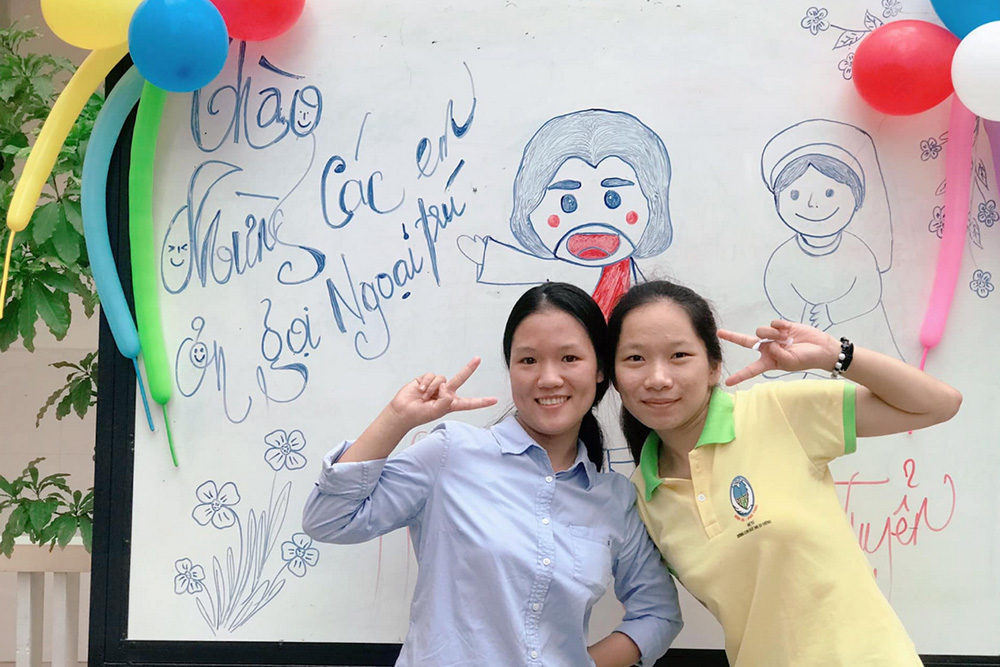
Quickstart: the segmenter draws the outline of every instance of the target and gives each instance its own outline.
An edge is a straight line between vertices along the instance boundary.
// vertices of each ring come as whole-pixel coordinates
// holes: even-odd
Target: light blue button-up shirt
[[[397,665],[417,667],[482,667],[488,665],[581,666],[594,664],[586,650],[587,629],[592,608],[614,578],[615,594],[625,607],[625,617],[618,629],[638,645],[647,666],[664,653],[682,626],[676,588],[636,512],[634,489],[626,478],[614,472],[598,473],[580,442],[577,458],[569,469],[555,473],[546,452],[528,436],[515,418],[509,417],[488,430],[456,422],[443,422],[425,438],[388,460],[337,463],[350,443],[343,443],[325,457],[323,471],[304,508],[303,528],[315,540],[340,543],[360,543],[405,526],[409,528],[419,568],[410,615],[410,625]]]

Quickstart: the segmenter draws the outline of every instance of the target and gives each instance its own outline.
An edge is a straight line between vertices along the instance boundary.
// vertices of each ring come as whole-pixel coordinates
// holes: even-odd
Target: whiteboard
[[[498,408],[457,416],[474,424],[491,424],[510,404],[499,339],[509,308],[532,280],[567,279],[590,291],[597,289],[601,263],[565,253],[539,257],[555,232],[539,219],[534,233],[510,226],[518,210],[533,208],[531,171],[554,156],[546,132],[558,142],[588,122],[611,129],[611,157],[631,167],[646,200],[635,228],[612,206],[602,224],[620,229],[632,279],[670,276],[711,298],[726,329],[747,330],[802,306],[783,298],[789,287],[819,293],[852,278],[859,307],[830,331],[914,363],[919,360],[918,329],[930,290],[941,227],[948,104],[908,119],[882,116],[860,103],[850,80],[855,41],[884,20],[934,19],[928,0],[649,2],[645,0],[423,2],[311,2],[291,33],[265,44],[233,42],[227,67],[214,83],[194,94],[169,97],[156,160],[155,219],[162,307],[176,391],[168,409],[181,466],[171,467],[164,432],[136,424],[127,638],[131,640],[397,643],[404,638],[416,567],[405,531],[355,547],[311,544],[301,534],[300,513],[327,450],[360,432],[402,383],[427,370],[452,373],[475,354],[485,359],[467,394],[501,396]],[[930,353],[928,369],[963,392],[966,402],[955,420],[931,430],[860,442],[858,452],[832,467],[847,511],[879,582],[923,654],[1000,655],[1000,521],[996,512],[997,418],[990,394],[996,385],[1000,294],[991,291],[1000,261],[996,180],[985,131],[977,136],[969,236],[951,320],[943,344]],[[796,233],[779,219],[771,190],[775,168],[802,151],[838,154],[859,173],[866,196],[844,237],[846,252],[821,272],[803,259]],[[685,628],[675,647],[721,648],[721,631],[699,604],[684,593]],[[611,468],[629,474],[612,395],[599,411],[612,436]],[[613,599],[603,601],[591,627],[595,637],[615,627],[621,610]],[[741,368],[751,357],[727,347],[727,369]]]

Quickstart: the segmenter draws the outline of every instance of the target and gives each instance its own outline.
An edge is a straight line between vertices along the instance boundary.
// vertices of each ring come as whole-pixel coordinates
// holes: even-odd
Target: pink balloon
[[[972,154],[976,117],[957,97],[953,96],[946,157],[946,186],[944,228],[940,247],[932,292],[920,333],[920,342],[925,347],[920,366],[923,370],[929,349],[940,343],[953,299],[960,269],[967,230],[966,221],[968,217],[971,191],[971,176]]]

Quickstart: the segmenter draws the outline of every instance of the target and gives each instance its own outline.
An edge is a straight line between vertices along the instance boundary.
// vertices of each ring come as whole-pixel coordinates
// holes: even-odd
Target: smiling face
[[[636,308],[625,316],[615,353],[615,383],[626,409],[645,426],[658,432],[666,442],[672,432],[697,427],[704,420],[712,390],[719,380],[721,365],[712,361],[687,312],[670,299],[663,298]]]
[[[635,170],[620,158],[611,156],[594,166],[579,158],[570,158],[561,165],[547,186],[543,199],[530,215],[529,220],[545,247],[558,258],[584,265],[603,266],[617,262],[631,255],[649,223],[649,205],[640,188]]]
[[[528,434],[543,447],[564,440],[575,441],[583,418],[590,410],[595,400],[597,383],[603,380],[594,348],[585,328],[574,316],[555,308],[547,308],[526,317],[517,327],[512,338],[510,357],[510,381],[513,400],[517,409],[517,419]]]
[[[816,237],[827,237],[836,234],[842,230],[852,221],[857,205],[855,195],[850,186],[823,174],[813,166],[809,166],[802,175],[777,194],[777,210],[784,223],[803,236]]]

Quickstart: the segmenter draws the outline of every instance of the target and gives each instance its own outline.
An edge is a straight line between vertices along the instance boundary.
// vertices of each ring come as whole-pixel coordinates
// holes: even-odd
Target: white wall
[[[58,422],[51,411],[36,430],[34,423],[37,411],[49,395],[64,382],[66,373],[48,365],[63,360],[75,362],[97,347],[98,315],[87,320],[79,303],[74,303],[71,330],[63,342],[56,341],[40,322],[35,352],[31,353],[18,344],[0,355],[0,378],[3,388],[0,410],[0,473],[8,478],[18,475],[28,461],[40,457],[47,458],[40,466],[43,473],[66,472],[71,474],[69,481],[72,488],[88,488],[93,484],[94,408],[82,421],[74,413]],[[20,28],[37,28],[44,35],[31,43],[30,48],[69,58],[79,64],[87,54],[62,42],[47,31],[37,0],[5,0],[0,7],[0,26],[16,22]],[[0,575],[0,663],[14,661],[15,633],[16,574],[4,573]],[[86,660],[86,647],[90,576],[86,574],[82,577],[81,660]],[[43,659],[50,660],[47,637]],[[47,612],[51,606],[51,596],[46,597]]]

